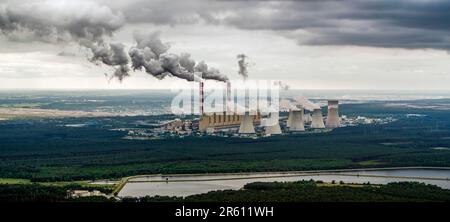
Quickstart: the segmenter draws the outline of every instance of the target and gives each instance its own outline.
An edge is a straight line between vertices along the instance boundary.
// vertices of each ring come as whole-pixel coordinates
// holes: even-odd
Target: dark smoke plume
[[[247,56],[244,54],[241,54],[237,55],[239,69],[238,74],[241,75],[244,79],[245,81],[248,77],[248,69],[249,63],[247,62],[248,56]]]
[[[159,79],[163,79],[167,76],[172,76],[190,81],[198,81],[199,77],[194,73],[198,72],[202,74],[201,78],[222,81],[226,81],[229,79],[224,75],[220,74],[218,70],[213,68],[209,68],[207,64],[202,61],[197,63],[188,53],[183,53],[179,56],[168,52],[169,46],[160,40],[158,32],[148,33],[144,33],[136,32],[134,36],[137,45],[130,49],[129,53],[132,63],[132,68],[135,70],[140,70],[144,69],[147,73]]]

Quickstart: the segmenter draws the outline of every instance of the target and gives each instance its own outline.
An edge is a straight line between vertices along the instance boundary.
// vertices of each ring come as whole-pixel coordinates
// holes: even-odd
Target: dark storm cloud
[[[0,2],[0,31],[11,40],[32,41],[59,42],[84,40],[93,41],[101,41],[105,36],[109,36],[114,32],[121,28],[126,23],[123,14],[104,5],[100,5],[92,1],[70,1],[66,0],[24,1],[18,1],[6,1]]]
[[[420,48],[450,49],[450,1],[444,0],[337,0],[307,0],[255,1],[222,0],[172,1],[168,5],[167,1],[157,0],[153,1],[135,0],[129,4],[119,3],[115,5],[122,8],[128,21],[135,23],[141,23],[168,24],[172,25],[188,23],[201,23],[220,24],[232,26],[242,29],[257,30],[272,30],[284,35],[297,39],[300,44],[311,45],[354,45],[380,47]]]
[[[122,44],[108,44],[104,40],[126,24],[122,12],[114,11],[109,7],[92,1],[72,1],[62,0],[28,1],[20,0],[18,1],[8,1],[0,2],[0,32],[10,40],[15,41],[31,42],[36,41],[55,43],[60,43],[75,42],[89,49],[92,56],[90,59],[93,62],[99,62],[114,68],[114,72],[112,76],[121,80],[128,75],[128,56]]]
[[[297,40],[299,44],[312,45],[352,45],[384,47],[450,49],[450,1],[444,0],[337,0],[286,0],[274,1],[252,0],[248,1],[232,0],[174,0],[169,2],[162,0],[143,0],[113,1],[101,0],[69,1],[69,7],[56,1],[33,1],[38,7],[29,7],[20,6],[24,0],[14,1],[0,1],[0,28],[12,39],[19,41],[25,41],[30,38],[34,39],[38,38],[42,41],[63,41],[69,38],[89,38],[94,39],[104,35],[108,35],[123,26],[123,22],[132,23],[151,23],[161,25],[194,24],[210,24],[225,25],[250,30],[270,30]],[[48,16],[51,9],[57,9],[57,13],[52,16]],[[7,2],[13,7],[7,7],[1,2]]]

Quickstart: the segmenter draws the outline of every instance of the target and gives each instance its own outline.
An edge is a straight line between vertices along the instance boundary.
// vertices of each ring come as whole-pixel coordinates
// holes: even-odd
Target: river
[[[252,173],[230,174],[213,174],[191,175],[159,175],[134,177],[129,180],[119,193],[120,198],[127,196],[131,197],[154,196],[158,195],[163,196],[186,196],[218,190],[234,190],[241,189],[245,184],[258,181],[265,182],[271,182],[278,181],[283,182],[305,180],[320,180],[326,182],[338,182],[342,181],[346,183],[357,183],[386,184],[391,182],[410,181],[422,182],[439,186],[446,189],[450,189],[450,169],[415,168],[366,170],[325,171],[307,172],[288,172],[282,173],[278,172],[270,173]]]

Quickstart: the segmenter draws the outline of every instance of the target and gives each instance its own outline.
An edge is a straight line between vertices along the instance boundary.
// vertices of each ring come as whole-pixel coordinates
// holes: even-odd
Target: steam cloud
[[[241,54],[237,55],[239,69],[238,74],[242,76],[244,79],[245,81],[248,77],[248,69],[249,63],[246,61],[248,58],[249,57],[244,54]]]
[[[202,72],[202,79],[210,79],[220,81],[228,81],[227,77],[221,74],[217,69],[211,68],[203,61],[197,62],[192,59],[188,53],[184,53],[179,56],[167,52],[170,47],[159,39],[159,33],[144,34],[135,32],[136,45],[127,51],[125,45],[118,43],[107,43],[107,38],[111,36],[125,24],[125,19],[122,13],[114,11],[110,8],[91,1],[49,0],[41,2],[24,0],[26,1],[10,2],[0,5],[0,33],[13,41],[38,41],[52,43],[66,43],[75,42],[88,49],[92,55],[89,60],[97,64],[101,63],[115,69],[111,77],[115,77],[122,80],[128,76],[131,69],[138,70],[144,68],[146,72],[159,79],[169,76],[173,76],[190,81],[199,79],[194,72]]]

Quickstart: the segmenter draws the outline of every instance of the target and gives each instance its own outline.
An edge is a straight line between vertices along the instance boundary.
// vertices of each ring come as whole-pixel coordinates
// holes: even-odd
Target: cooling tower
[[[288,117],[286,124],[287,127],[290,127],[291,125],[291,124],[293,117],[293,111],[291,110],[289,110],[289,114]]]
[[[242,118],[242,119],[239,130],[239,134],[255,134],[255,130],[254,128],[252,115],[251,117],[247,111]]]
[[[322,110],[320,109],[314,109],[313,112],[312,117],[311,128],[317,129],[321,129],[325,128],[324,121],[323,123]]]
[[[289,129],[291,131],[305,131],[304,123],[303,118],[303,110],[295,110],[291,112],[293,113]]]
[[[270,119],[274,119],[276,121],[274,122],[268,126],[265,127],[265,134],[268,135],[277,135],[282,134],[281,128],[279,122],[279,113],[277,112],[272,112],[274,113],[270,113]]]
[[[336,100],[331,100],[329,101],[328,102],[328,111],[326,123],[326,127],[329,128],[336,128],[340,126],[340,118],[338,112],[338,106],[339,102]]]
[[[304,123],[308,124],[311,123],[312,119],[311,115],[309,112],[303,115],[303,117]]]

